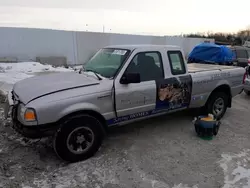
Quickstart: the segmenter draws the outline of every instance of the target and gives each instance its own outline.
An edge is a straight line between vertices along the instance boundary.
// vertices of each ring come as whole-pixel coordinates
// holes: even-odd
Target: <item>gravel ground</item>
[[[109,136],[105,141],[99,152],[92,158],[82,162],[71,164],[67,164],[57,158],[51,146],[51,139],[39,140],[32,141],[23,138],[14,132],[11,128],[11,122],[1,119],[2,110],[0,105],[0,187],[9,188],[19,187],[28,188],[34,187],[49,188],[62,188],[66,187],[73,188],[79,187],[88,188],[165,188],[210,188],[224,187],[222,188],[250,187],[250,139],[249,135],[250,131],[248,118],[250,98],[243,93],[234,99],[232,108],[228,110],[224,118],[218,135],[211,141],[203,140],[196,137],[192,123],[193,118],[190,114],[185,112],[159,117],[122,127],[112,129]]]

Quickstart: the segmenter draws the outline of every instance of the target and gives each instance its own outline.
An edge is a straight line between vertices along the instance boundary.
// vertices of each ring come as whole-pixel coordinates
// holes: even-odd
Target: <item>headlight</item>
[[[22,106],[20,110],[20,116],[23,117],[24,121],[30,122],[32,121],[36,121],[37,119],[36,120],[36,115],[35,110],[31,108],[27,108],[23,106]]]
[[[24,114],[24,120],[27,121],[36,121],[36,115],[34,109],[26,109],[25,113]]]

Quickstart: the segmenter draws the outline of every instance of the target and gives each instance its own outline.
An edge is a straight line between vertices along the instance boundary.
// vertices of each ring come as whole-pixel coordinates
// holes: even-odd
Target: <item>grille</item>
[[[19,102],[18,95],[12,90],[11,94],[12,92],[12,98],[14,105],[17,105]]]
[[[12,90],[11,92],[12,96],[11,95],[13,102],[15,100],[14,97],[14,91]]]

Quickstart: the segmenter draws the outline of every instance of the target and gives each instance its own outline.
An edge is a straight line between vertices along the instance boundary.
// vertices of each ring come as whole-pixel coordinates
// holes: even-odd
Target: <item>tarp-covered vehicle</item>
[[[218,45],[209,43],[202,43],[198,45],[194,47],[194,48],[189,55],[188,60],[189,63],[199,63],[210,64],[229,65],[233,65],[233,63],[235,59],[235,55],[231,49],[227,47],[222,45]]]

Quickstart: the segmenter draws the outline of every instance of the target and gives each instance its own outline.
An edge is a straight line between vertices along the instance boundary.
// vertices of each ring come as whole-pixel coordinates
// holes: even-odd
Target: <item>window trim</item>
[[[140,51],[142,52],[138,52],[134,55],[129,63],[129,65],[128,65],[123,73],[123,75],[125,74],[130,64],[131,63],[132,63],[134,59],[138,54],[145,53],[155,53],[159,55],[159,59],[161,67],[160,66],[162,74],[162,79],[165,79],[165,75],[163,62],[162,55],[160,51]],[[148,82],[146,81],[140,81],[143,82]],[[154,80],[150,80],[148,81],[152,81]]]
[[[168,58],[171,71],[171,74],[174,75],[179,75],[186,74],[187,70],[186,72],[186,67],[185,65],[183,56],[181,51],[177,50],[170,50],[172,51],[167,51]],[[175,54],[175,53],[179,54],[182,66],[183,66],[183,73],[174,73],[174,71],[172,61],[170,57],[171,54]]]

